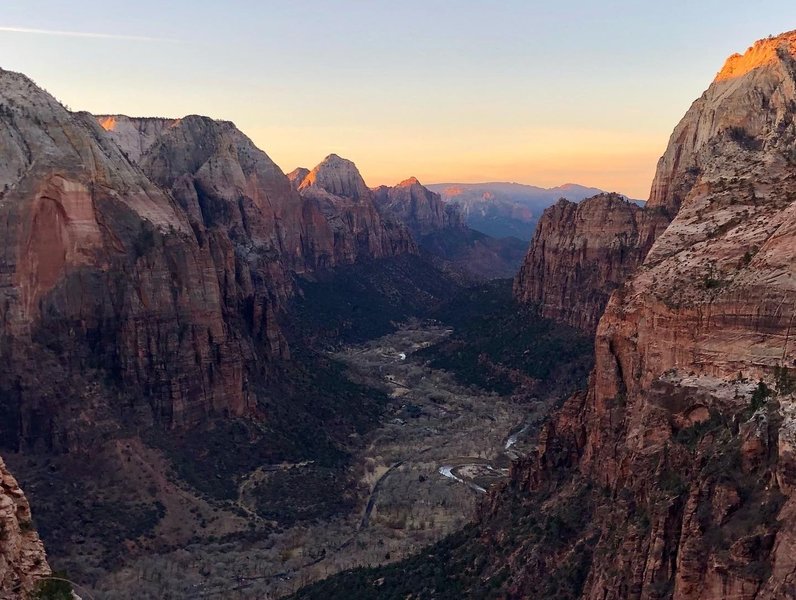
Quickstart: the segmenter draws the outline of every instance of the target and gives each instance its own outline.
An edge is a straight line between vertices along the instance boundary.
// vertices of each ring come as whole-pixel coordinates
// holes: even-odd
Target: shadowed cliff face
[[[658,235],[669,221],[661,211],[642,208],[616,194],[601,194],[577,204],[563,199],[545,211],[540,220],[529,250],[514,284],[515,296],[519,302],[538,305],[543,316],[568,324],[588,333],[594,333],[612,291],[621,286],[629,275],[638,268]]]
[[[22,75],[2,71],[0,142],[3,147],[0,234],[4,240],[0,262],[0,322],[2,326],[2,356],[7,368],[1,381],[3,444],[13,448],[40,444],[51,449],[74,449],[115,429],[114,418],[121,411],[170,426],[192,423],[214,410],[242,413],[246,406],[239,358],[240,340],[223,325],[219,284],[209,247],[200,245],[183,210],[130,163],[90,115],[70,113]],[[147,403],[134,393],[111,392],[97,382],[96,368],[105,369],[118,383],[148,395]]]
[[[1,457],[0,460],[0,598],[23,598],[33,591],[38,578],[49,575],[51,570],[47,562],[43,545],[33,527],[30,509],[28,502],[14,477],[8,471]]]

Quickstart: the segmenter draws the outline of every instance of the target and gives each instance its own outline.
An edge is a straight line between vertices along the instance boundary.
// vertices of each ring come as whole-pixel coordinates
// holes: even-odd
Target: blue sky
[[[355,160],[370,184],[394,183],[414,174],[424,182],[502,180],[551,185],[574,181],[646,198],[656,162],[675,124],[708,84],[729,54],[743,51],[756,39],[796,28],[796,3],[781,1],[568,2],[436,0],[415,1],[295,0],[277,2],[129,1],[80,1],[4,0],[0,9],[0,67],[24,72],[73,109],[141,115],[179,116],[196,113],[232,120],[287,171],[299,165],[311,167],[332,151]],[[55,31],[98,35],[61,35]]]

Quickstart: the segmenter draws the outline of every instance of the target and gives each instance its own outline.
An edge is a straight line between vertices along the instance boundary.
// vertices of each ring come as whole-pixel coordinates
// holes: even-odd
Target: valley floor
[[[380,426],[352,445],[359,448],[348,473],[358,484],[354,509],[329,518],[298,521],[286,527],[264,522],[255,492],[276,473],[312,471],[313,463],[262,466],[240,480],[237,500],[222,507],[209,505],[188,509],[209,523],[205,535],[186,545],[166,551],[153,546],[151,552],[140,551],[120,569],[101,577],[94,589],[100,598],[257,598],[280,597],[318,579],[355,566],[378,565],[399,560],[457,530],[470,519],[479,497],[494,483],[506,477],[510,459],[532,439],[535,426],[549,411],[549,404],[524,395],[503,396],[459,383],[449,372],[431,368],[413,352],[444,340],[452,331],[436,323],[414,321],[393,334],[337,352],[333,357],[347,366],[352,381],[385,391],[392,398]],[[175,514],[200,501],[176,481],[162,482],[174,488],[168,496],[174,499],[159,527],[179,527]],[[314,489],[306,489],[302,504],[312,506]],[[137,459],[148,465],[157,457],[150,456]]]

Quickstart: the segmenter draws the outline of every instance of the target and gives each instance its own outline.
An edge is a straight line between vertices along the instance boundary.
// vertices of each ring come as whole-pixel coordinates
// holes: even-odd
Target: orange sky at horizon
[[[391,131],[388,139],[374,141],[368,131],[348,128],[254,127],[250,130],[240,126],[286,173],[299,166],[311,169],[329,154],[334,153],[354,161],[369,186],[394,185],[414,175],[424,184],[445,183],[513,182],[543,187],[556,187],[569,182],[622,193],[639,200],[648,198],[658,159],[665,149],[669,137],[610,131],[517,128],[497,135],[493,132],[469,131],[463,144],[459,133],[456,145],[449,146],[444,139],[424,137],[422,131],[399,129]],[[307,147],[319,148],[317,157],[306,164]]]
[[[181,117],[192,113],[232,121],[286,172],[300,166],[311,168],[332,152],[356,162],[369,186],[393,185],[413,175],[425,184],[509,181],[544,187],[576,183],[647,200],[659,157],[664,153],[672,131],[693,102],[705,90],[729,56],[796,23],[796,5],[790,0],[642,3],[631,1],[551,3],[540,0],[507,0],[491,3],[473,0],[379,2],[307,0],[277,3],[230,0],[222,8],[210,1],[100,0],[66,3],[53,0],[5,0],[0,25],[0,67],[24,73],[70,107],[98,114]],[[724,66],[727,77],[748,66],[736,58]]]

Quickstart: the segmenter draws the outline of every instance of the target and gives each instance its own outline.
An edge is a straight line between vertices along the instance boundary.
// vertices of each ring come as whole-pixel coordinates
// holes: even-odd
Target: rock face
[[[50,575],[50,568],[47,562],[43,545],[32,525],[30,508],[23,492],[0,458],[0,598],[7,599],[27,598],[39,578]]]
[[[59,452],[85,449],[129,426],[194,427],[214,416],[257,414],[253,389],[266,383],[277,363],[290,353],[276,318],[293,292],[292,275],[416,250],[406,229],[381,220],[361,179],[338,179],[320,171],[315,178],[359,198],[301,197],[278,167],[230,123],[194,116],[176,120],[102,117],[70,112],[23,75],[0,70],[0,247],[0,355],[6,368],[0,379],[0,440],[7,449],[38,448]]]
[[[702,98],[694,104],[676,130],[657,171],[650,204],[677,213],[669,227],[657,239],[639,270],[612,296],[597,329],[596,365],[587,393],[573,397],[543,434],[538,458],[514,466],[514,484],[527,492],[541,489],[564,468],[573,468],[576,481],[587,481],[597,508],[568,548],[590,541],[590,563],[578,597],[603,600],[636,599],[708,600],[713,598],[780,599],[796,597],[794,542],[796,538],[793,452],[796,350],[792,337],[796,300],[796,124],[796,36],[796,32],[757,42],[743,57],[732,57]],[[535,579],[517,556],[514,589],[532,589]]]
[[[658,210],[644,209],[616,194],[600,194],[578,204],[562,199],[544,212],[539,222],[527,256],[515,280],[515,296],[520,302],[538,305],[543,316],[563,322],[589,333],[594,333],[612,291],[616,289],[638,268],[658,235],[666,226],[668,219]]]
[[[2,445],[13,448],[39,446],[64,451],[106,434],[113,425],[111,416],[125,406],[133,415],[145,410],[147,402],[101,388],[94,379],[98,361],[124,385],[147,391],[149,405],[145,420],[157,420],[168,426],[193,422],[212,409],[243,412],[242,373],[234,357],[240,350],[224,328],[218,282],[208,248],[199,246],[185,213],[123,155],[90,115],[70,113],[24,76],[2,70],[0,141],[2,147],[0,233],[5,242],[0,253],[0,348],[7,369],[0,380]]]
[[[397,219],[406,224],[416,239],[440,230],[450,228],[461,228],[465,227],[463,217],[455,206],[445,204],[439,195],[424,187],[416,178],[412,177],[393,187],[381,186],[374,191],[377,207],[384,213],[393,215]]]
[[[744,158],[746,152],[757,152],[774,149],[760,146],[764,139],[785,151],[790,147],[787,139],[775,140],[776,128],[781,127],[785,134],[793,111],[792,102],[793,59],[796,37],[792,32],[772,39],[759,41],[743,55],[736,54],[729,58],[711,86],[692,106],[673,132],[668,149],[659,162],[650,198],[650,205],[662,207],[674,215],[692,190],[702,182],[719,180],[723,176],[732,181],[733,159]],[[726,161],[714,161],[721,152],[725,153]]]
[[[378,258],[407,253],[417,253],[417,247],[410,233],[401,222],[381,215],[376,207],[373,193],[367,186],[353,162],[332,154],[327,157],[303,178],[297,189],[309,207],[323,217],[328,228],[328,236],[321,239],[331,247],[337,260],[348,263],[367,258]],[[299,169],[293,172],[294,177],[303,171]]]
[[[299,186],[310,173],[309,169],[302,167],[300,167],[295,169],[291,172],[286,175],[290,181],[293,188],[297,190]]]
[[[123,115],[99,115],[97,119],[102,128],[107,131],[109,136],[123,151],[132,162],[138,163],[147,150],[154,144],[165,131],[179,123],[179,119],[149,118],[133,118]]]
[[[457,205],[444,203],[439,195],[429,190],[413,177],[393,187],[381,186],[373,190],[378,211],[385,217],[405,224],[412,234],[423,254],[440,268],[468,281],[480,281],[498,278],[509,278],[515,275],[524,254],[525,246],[520,240],[513,238],[496,239],[468,227]]]

